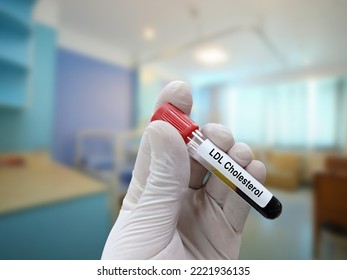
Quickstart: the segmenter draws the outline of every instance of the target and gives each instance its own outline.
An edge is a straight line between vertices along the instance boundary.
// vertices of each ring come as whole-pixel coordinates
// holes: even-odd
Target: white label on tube
[[[261,184],[252,176],[224,152],[214,145],[211,141],[207,139],[198,147],[197,152],[199,155],[209,163],[224,176],[240,189],[244,193],[254,201],[261,207],[265,207],[271,199],[273,195]]]

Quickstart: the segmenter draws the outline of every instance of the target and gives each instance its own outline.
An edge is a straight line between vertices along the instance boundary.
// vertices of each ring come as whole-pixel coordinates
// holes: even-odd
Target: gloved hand
[[[117,220],[110,233],[103,252],[102,259],[234,259],[238,258],[242,232],[250,207],[244,200],[212,174],[205,182],[204,180],[207,170],[199,163],[189,158],[187,147],[178,131],[169,124],[162,121],[154,121],[147,126],[142,138],[135,165],[132,179]],[[227,153],[259,181],[264,182],[266,172],[265,167],[261,162],[254,160],[251,149],[243,143],[235,143],[231,132],[223,126],[218,124],[208,124],[202,128],[202,133]],[[170,102],[187,114],[191,112],[192,102],[192,95],[186,83],[177,81],[171,83],[164,88],[158,100],[156,108],[166,102]]]

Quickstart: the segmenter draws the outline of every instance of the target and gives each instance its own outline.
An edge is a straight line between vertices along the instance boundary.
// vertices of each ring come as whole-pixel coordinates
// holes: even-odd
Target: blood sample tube
[[[210,140],[205,137],[199,130],[199,126],[188,116],[176,107],[170,103],[165,103],[155,111],[150,121],[161,120],[166,121],[176,128],[182,136],[187,146],[189,154],[191,157],[199,162],[212,173],[225,183],[229,187],[233,190],[250,205],[266,218],[271,219],[277,218],[282,213],[282,206],[279,200],[267,189],[228,155],[220,149]]]

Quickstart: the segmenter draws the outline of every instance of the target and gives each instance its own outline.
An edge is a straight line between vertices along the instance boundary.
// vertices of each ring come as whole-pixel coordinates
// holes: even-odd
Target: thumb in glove
[[[182,202],[189,183],[190,173],[189,157],[186,146],[179,132],[168,123],[161,121],[156,121],[149,124],[143,135],[135,165],[132,179],[117,220],[111,231],[105,246],[102,258],[107,259],[119,259],[180,258],[184,258],[182,243],[176,228]]]

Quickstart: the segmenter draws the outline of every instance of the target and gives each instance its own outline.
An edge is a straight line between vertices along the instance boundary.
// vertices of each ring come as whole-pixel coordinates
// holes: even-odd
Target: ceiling
[[[336,69],[347,68],[347,1],[341,0],[198,0],[98,0],[60,0],[60,27],[83,33],[126,51],[137,65],[154,65],[190,78],[203,77],[227,77],[231,79],[243,79],[271,73],[290,71],[297,69]],[[225,50],[227,57],[226,62],[210,66],[199,63],[194,56],[194,52],[200,48],[213,45]],[[144,40],[142,33],[145,27],[151,27],[157,35],[151,40]]]

